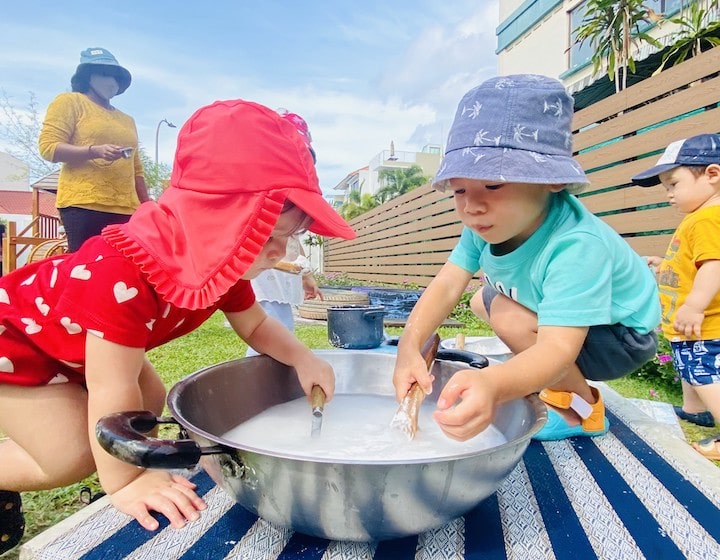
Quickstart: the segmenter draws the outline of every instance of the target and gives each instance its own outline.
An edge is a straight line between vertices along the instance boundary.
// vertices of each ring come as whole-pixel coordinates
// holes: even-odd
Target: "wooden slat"
[[[644,105],[632,111],[625,112],[613,119],[604,122],[599,125],[576,134],[573,139],[573,150],[579,151],[613,139],[633,134],[638,130],[704,107],[716,104],[720,98],[720,76],[681,91],[673,95],[657,101],[650,105]]]
[[[621,234],[629,234],[650,232],[667,229],[675,229],[683,217],[673,207],[663,207],[635,212],[632,212],[604,216],[600,218],[609,225],[616,231]]]
[[[582,194],[591,193],[597,190],[615,186],[626,185],[630,185],[632,177],[644,170],[654,166],[659,156],[656,155],[624,163],[618,163],[614,166],[605,168],[588,174],[587,175],[591,183],[583,192]],[[633,187],[640,189],[641,187]]]
[[[666,235],[636,237],[632,238],[626,238],[626,240],[630,245],[639,255],[648,256],[664,256],[673,234],[664,234]]]
[[[715,133],[720,131],[720,107],[677,121],[662,126],[645,133],[622,140],[609,145],[602,149],[594,150],[577,155],[576,159],[585,170],[591,170],[595,168],[634,158],[652,151],[664,149],[670,142],[702,133]]]
[[[581,202],[593,213],[600,213],[639,207],[652,204],[667,203],[666,190],[662,187],[643,188],[639,187],[628,187],[581,198]]]
[[[717,72],[720,68],[720,48],[715,47],[679,65],[663,70],[660,74],[637,83],[616,94],[599,101],[584,109],[575,113],[573,121],[573,130],[577,131],[593,123],[598,122],[653,99]]]

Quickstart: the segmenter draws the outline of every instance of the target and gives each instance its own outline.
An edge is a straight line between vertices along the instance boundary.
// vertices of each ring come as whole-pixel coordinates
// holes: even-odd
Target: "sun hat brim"
[[[131,84],[132,78],[131,73],[126,69],[120,65],[110,64],[86,63],[82,63],[78,65],[74,77],[83,75],[88,76],[100,68],[106,71],[111,71],[118,82],[118,95],[119,95],[125,92]]]
[[[304,190],[291,190],[287,197],[290,201],[311,217],[313,221],[308,230],[318,235],[330,237],[337,237],[348,240],[355,239],[357,234],[350,226],[324,198],[322,195],[312,192]]]
[[[547,154],[511,148],[471,146],[447,152],[431,185],[437,190],[443,191],[448,187],[450,179],[460,178],[507,183],[564,184],[566,189],[573,194],[581,192],[590,183],[579,164],[571,157],[555,154]]]

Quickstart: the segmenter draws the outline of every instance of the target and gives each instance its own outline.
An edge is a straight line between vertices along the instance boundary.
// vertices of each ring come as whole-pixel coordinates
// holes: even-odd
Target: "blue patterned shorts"
[[[673,355],[673,364],[676,370],[680,375],[682,380],[691,385],[706,385],[720,382],[720,338],[710,340],[691,340],[674,342],[670,343]]]

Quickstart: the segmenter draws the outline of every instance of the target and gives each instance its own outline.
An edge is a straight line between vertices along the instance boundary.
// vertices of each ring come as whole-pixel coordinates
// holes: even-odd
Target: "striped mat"
[[[704,485],[702,476],[662,448],[652,446],[619,412],[609,412],[611,431],[606,436],[590,439],[582,438],[550,443],[532,442],[518,467],[507,477],[497,492],[464,516],[418,536],[376,543],[335,542],[300,534],[268,524],[237,505],[202,472],[193,478],[209,506],[199,520],[180,530],[173,530],[161,516],[161,530],[151,533],[107,505],[37,549],[23,550],[23,560],[60,559],[107,560],[126,558],[141,560],[178,559],[308,560],[373,559],[377,560],[540,559],[720,559],[720,487],[711,472],[711,484]]]

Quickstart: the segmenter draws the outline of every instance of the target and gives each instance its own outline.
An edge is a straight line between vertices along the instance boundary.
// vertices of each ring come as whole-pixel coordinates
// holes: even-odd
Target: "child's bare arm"
[[[463,370],[458,372],[448,381],[440,395],[435,419],[446,434],[453,439],[466,440],[478,434],[492,422],[496,405],[521,397],[554,385],[567,374],[568,369],[576,360],[587,334],[587,327],[568,327],[546,326],[538,328],[538,336],[536,344],[502,364],[479,370]]]
[[[294,334],[287,330],[283,324],[266,314],[260,305],[256,303],[247,310],[235,313],[228,313],[227,317],[237,334],[257,351],[270,356],[282,363],[292,366],[296,369],[300,383],[305,393],[309,396],[314,385],[321,385],[326,395],[326,400],[330,401],[334,393],[334,373],[330,364],[316,355],[301,342]]]
[[[704,312],[712,300],[720,290],[720,260],[709,260],[703,262],[699,267],[691,290],[683,304],[678,309],[673,326],[677,332],[687,337],[701,338],[701,328],[704,317]]]
[[[88,429],[90,444],[101,484],[118,509],[134,517],[146,529],[153,530],[158,528],[158,522],[150,515],[149,510],[158,511],[166,516],[174,527],[182,527],[185,523],[198,517],[197,511],[205,508],[204,501],[193,492],[194,485],[182,477],[175,476],[166,471],[141,469],[114,458],[102,449],[95,436],[95,425],[101,417],[114,412],[140,410],[144,409],[144,401],[139,382],[140,373],[144,362],[144,349],[122,346],[88,334],[86,345],[86,378],[88,393]]]
[[[449,315],[457,303],[472,278],[471,274],[457,265],[446,263],[424,291],[408,318],[399,343],[393,381],[395,387],[397,400],[400,401],[407,393],[413,382],[417,382],[428,395],[432,388],[432,382],[427,371],[426,364],[419,351],[426,340]]]

